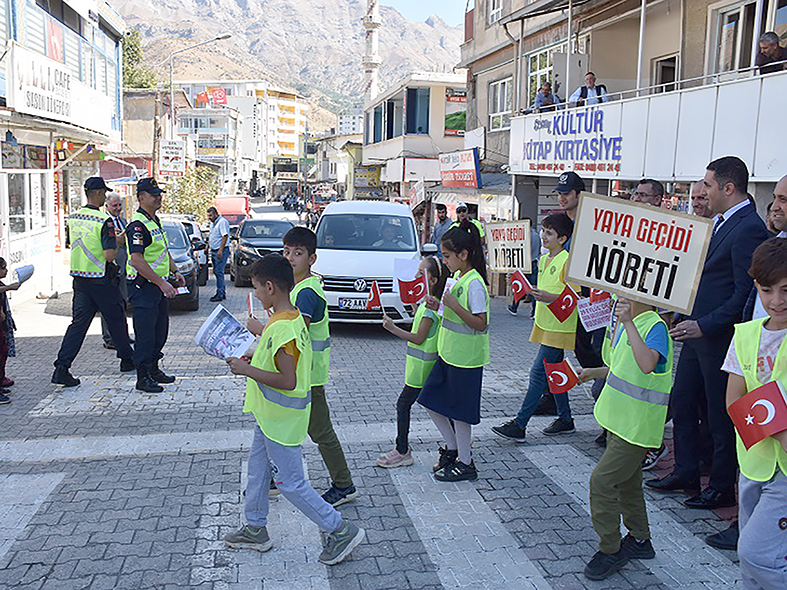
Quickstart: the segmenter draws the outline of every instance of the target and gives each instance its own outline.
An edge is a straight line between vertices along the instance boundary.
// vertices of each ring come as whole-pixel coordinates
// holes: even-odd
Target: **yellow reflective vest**
[[[292,305],[296,305],[297,295],[303,288],[311,288],[325,304],[324,317],[318,322],[311,320],[308,328],[313,353],[311,376],[311,387],[325,385],[329,379],[330,343],[329,318],[327,300],[318,277],[312,276],[297,283],[291,292],[290,297]]]
[[[486,296],[487,308],[487,327],[482,331],[477,331],[469,326],[451,309],[445,307],[438,335],[438,354],[448,364],[463,368],[474,368],[483,366],[490,362],[490,352],[488,328],[489,320],[489,297],[487,288],[481,275],[475,269],[471,269],[460,277],[450,292],[457,298],[462,307],[469,309],[468,297],[470,283],[477,280],[483,288]]]
[[[71,253],[70,264],[70,274],[75,277],[90,278],[101,278],[105,276],[106,270],[106,261],[101,236],[103,225],[110,216],[104,212],[90,207],[83,207],[69,217],[68,227]]]
[[[137,211],[132,217],[131,222],[140,221],[148,230],[152,238],[151,244],[146,247],[144,253],[144,259],[151,267],[156,274],[161,277],[167,277],[170,273],[170,266],[168,248],[168,243],[165,231],[156,221]],[[129,255],[127,265],[127,280],[134,280],[137,276],[137,270],[131,265],[131,255]]]
[[[539,289],[554,294],[560,294],[565,288],[566,284],[561,277],[568,258],[567,250],[562,250],[550,260],[549,255],[545,255],[540,258],[538,266],[539,269],[537,283]],[[578,312],[575,308],[565,322],[559,321],[545,303],[536,301],[535,322],[536,326],[542,330],[555,333],[572,333],[576,332]]]
[[[437,359],[439,323],[439,319],[434,311],[427,308],[425,303],[421,303],[417,309],[411,331],[414,335],[418,332],[420,325],[424,318],[431,319],[433,323],[429,333],[423,343],[418,345],[411,342],[407,342],[407,351],[405,375],[405,384],[411,387],[420,389],[431,371]]]

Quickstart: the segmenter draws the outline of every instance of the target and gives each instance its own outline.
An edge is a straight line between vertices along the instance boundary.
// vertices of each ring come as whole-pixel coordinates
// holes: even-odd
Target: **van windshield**
[[[317,248],[344,250],[384,251],[413,251],[417,249],[414,229],[412,221],[409,217],[388,215],[356,214],[347,214],[323,215],[317,230]]]

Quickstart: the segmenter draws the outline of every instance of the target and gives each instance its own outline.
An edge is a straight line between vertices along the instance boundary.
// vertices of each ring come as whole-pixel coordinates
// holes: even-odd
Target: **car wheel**
[[[207,283],[209,275],[209,270],[207,265],[204,265],[200,270],[198,277],[198,286],[205,286]]]

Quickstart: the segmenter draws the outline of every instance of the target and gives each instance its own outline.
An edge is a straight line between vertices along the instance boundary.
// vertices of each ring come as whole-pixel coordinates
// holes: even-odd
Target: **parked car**
[[[366,323],[378,323],[382,317],[382,310],[365,310],[368,296],[373,280],[379,284],[384,311],[395,323],[412,323],[414,312],[413,306],[403,304],[394,289],[394,259],[420,259],[415,223],[409,207],[399,204],[375,201],[345,201],[329,204],[324,211],[317,226],[317,259],[313,269],[322,279],[331,321]]]
[[[240,224],[237,234],[232,240],[229,268],[230,277],[237,287],[250,285],[250,267],[252,263],[261,257],[271,252],[281,252],[283,248],[283,237],[293,226],[292,222],[280,220],[248,219]]]
[[[205,239],[195,215],[163,214],[158,217],[163,221],[173,221],[180,222],[183,226],[193,246],[197,246],[200,243],[205,243]],[[195,248],[199,265],[198,282],[198,286],[205,286],[207,282],[209,273],[209,262],[208,258],[207,247],[202,248]]]
[[[169,252],[173,259],[179,272],[184,276],[188,293],[176,296],[170,301],[170,305],[175,308],[179,308],[190,311],[195,311],[199,309],[199,294],[197,253],[200,249],[204,250],[206,246],[204,242],[200,242],[196,247],[190,241],[182,224],[175,221],[162,221],[162,226],[165,232],[169,245]]]

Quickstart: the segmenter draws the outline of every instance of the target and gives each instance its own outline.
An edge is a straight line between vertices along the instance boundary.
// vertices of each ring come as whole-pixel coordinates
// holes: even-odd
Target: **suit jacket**
[[[734,328],[734,324],[741,321],[744,308],[754,283],[748,273],[750,266],[753,252],[769,235],[765,225],[753,206],[746,206],[736,212],[724,222],[717,232],[711,239],[699,285],[691,318],[697,320],[704,336],[727,347]]]
[[[127,244],[125,239],[117,241],[118,250],[115,262],[118,268],[118,274],[121,280],[124,280],[126,275],[126,265],[128,258]],[[120,216],[118,217],[123,224],[123,232],[128,226],[128,222],[124,217]],[[116,227],[116,232],[120,233],[119,227]]]

